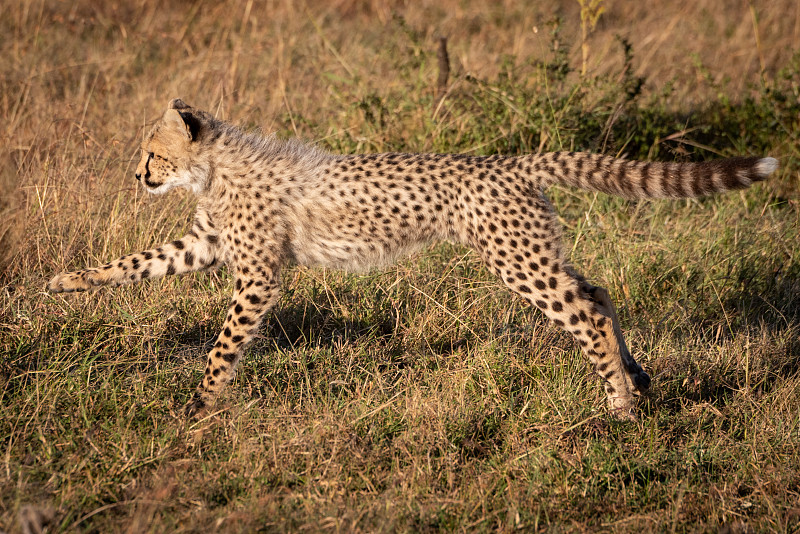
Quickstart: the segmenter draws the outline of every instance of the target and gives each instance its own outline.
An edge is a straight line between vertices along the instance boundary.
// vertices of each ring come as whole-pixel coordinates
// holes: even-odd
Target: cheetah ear
[[[176,132],[180,132],[186,136],[187,140],[192,141],[194,137],[188,123],[184,119],[180,112],[175,109],[168,109],[165,113],[163,119],[165,125]]]
[[[185,103],[179,98],[175,98],[170,101],[168,105],[168,109],[187,110],[191,109],[191,107]]]
[[[195,115],[190,112],[184,111],[179,111],[175,109],[168,109],[163,116],[163,121],[167,127],[181,135],[185,135],[187,140],[191,142],[197,140],[202,127],[202,123]]]

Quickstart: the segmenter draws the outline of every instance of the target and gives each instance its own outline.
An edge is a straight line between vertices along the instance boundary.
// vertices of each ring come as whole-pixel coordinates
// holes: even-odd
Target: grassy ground
[[[584,77],[578,2],[356,2],[106,2],[9,2],[0,5],[0,406],[0,530],[108,532],[542,530],[550,531],[793,532],[800,529],[800,163],[800,7],[792,0],[732,4],[721,0],[646,4],[633,0],[610,2],[589,35]],[[661,160],[696,160],[725,155],[768,154],[781,159],[782,168],[770,181],[745,192],[695,201],[631,202],[557,187],[549,192],[563,220],[574,265],[615,298],[630,348],[655,379],[638,423],[616,423],[604,413],[602,389],[572,340],[507,292],[467,249],[441,243],[385,271],[360,276],[300,268],[286,275],[281,300],[227,391],[217,415],[195,424],[185,421],[180,411],[201,376],[203,357],[221,324],[232,283],[225,271],[69,296],[47,295],[43,285],[55,272],[95,264],[178,237],[186,230],[193,206],[184,194],[147,198],[132,180],[138,142],[172,97],[178,97],[243,125],[313,139],[334,151],[454,151],[484,154],[575,148]],[[447,89],[436,93],[438,35],[448,36],[452,70]]]

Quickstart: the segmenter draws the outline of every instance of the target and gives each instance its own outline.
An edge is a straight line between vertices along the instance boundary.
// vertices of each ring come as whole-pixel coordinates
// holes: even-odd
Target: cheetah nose
[[[141,174],[136,172],[135,177],[137,181],[141,181]]]

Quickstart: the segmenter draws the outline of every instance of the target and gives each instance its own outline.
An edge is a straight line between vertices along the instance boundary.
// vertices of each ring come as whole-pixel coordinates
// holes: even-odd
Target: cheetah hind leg
[[[599,311],[611,319],[614,334],[616,338],[625,371],[624,375],[629,387],[633,394],[639,396],[643,394],[650,388],[651,378],[631,355],[623,337],[615,307],[606,288],[594,286],[584,281],[581,284],[581,290],[598,306]]]

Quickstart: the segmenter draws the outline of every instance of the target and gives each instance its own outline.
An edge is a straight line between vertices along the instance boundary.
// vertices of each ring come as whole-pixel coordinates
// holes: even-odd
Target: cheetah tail
[[[538,177],[540,185],[546,186],[558,183],[620,196],[626,198],[679,198],[700,196],[713,193],[746,188],[755,182],[764,180],[779,167],[775,158],[739,157],[696,163],[677,163],[630,161],[597,154],[554,152],[524,157],[518,167],[523,167],[526,174]]]

